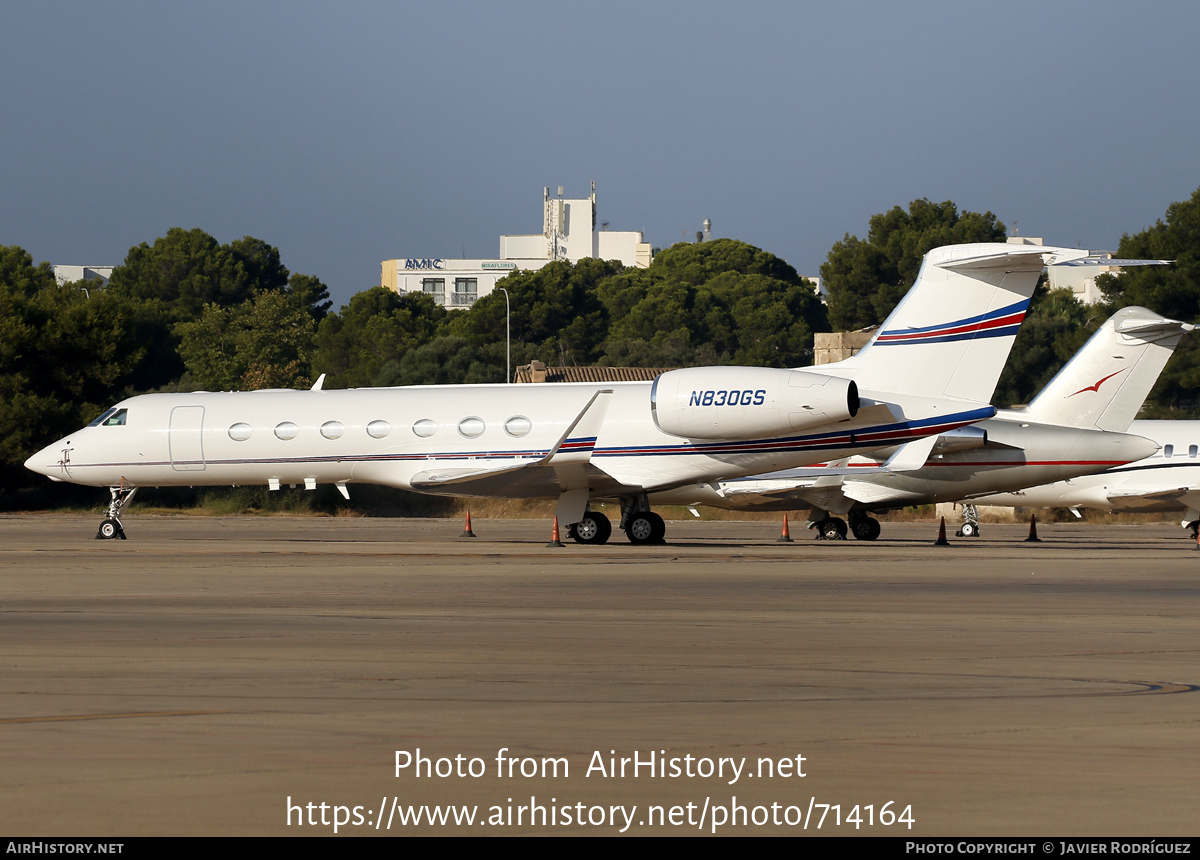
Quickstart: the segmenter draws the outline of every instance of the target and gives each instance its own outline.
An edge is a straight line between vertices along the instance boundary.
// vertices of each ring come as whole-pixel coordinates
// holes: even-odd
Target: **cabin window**
[[[340,421],[328,421],[323,424],[321,428],[321,433],[325,438],[333,440],[341,437],[344,432],[344,426]]]
[[[294,439],[298,434],[298,426],[292,422],[282,422],[275,427],[274,432],[277,438],[284,441]]]
[[[1163,447],[1163,454],[1165,458],[1171,458],[1173,455],[1173,444],[1168,444]]]
[[[413,425],[412,429],[415,435],[422,438],[428,438],[434,435],[437,429],[438,424],[429,418],[417,420]]]
[[[485,423],[480,417],[471,416],[461,420],[458,425],[458,430],[461,435],[467,438],[476,438],[482,435],[485,429]]]
[[[252,429],[249,424],[239,422],[231,426],[228,431],[229,437],[235,441],[246,441],[251,437]]]
[[[1194,444],[1189,446],[1188,453],[1189,458],[1196,458],[1198,453],[1198,446]]]
[[[377,419],[369,423],[366,428],[367,433],[372,437],[377,439],[381,439],[387,436],[391,430],[391,424],[385,420]]]
[[[507,434],[513,437],[522,437],[530,432],[532,428],[531,420],[524,416],[513,416],[506,421],[504,427]]]

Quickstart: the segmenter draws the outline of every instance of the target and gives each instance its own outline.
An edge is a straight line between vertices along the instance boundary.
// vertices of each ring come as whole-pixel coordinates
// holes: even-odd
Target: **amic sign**
[[[432,259],[428,258],[420,259],[410,259],[405,260],[404,269],[422,269],[426,270],[435,269],[442,269],[444,261],[440,258]]]

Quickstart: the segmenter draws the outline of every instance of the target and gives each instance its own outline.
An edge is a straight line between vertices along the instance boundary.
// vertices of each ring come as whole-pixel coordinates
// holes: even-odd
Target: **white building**
[[[479,297],[491,293],[498,280],[518,269],[535,270],[555,260],[574,262],[587,258],[616,260],[627,266],[646,268],[650,264],[651,248],[639,231],[620,232],[597,229],[595,181],[590,196],[583,199],[564,199],[561,186],[557,198],[551,198],[548,188],[544,189],[542,234],[500,235],[500,257],[494,260],[434,258],[423,256],[382,261],[382,285],[399,293],[424,292],[431,294],[437,303],[448,308],[469,308]]]
[[[56,264],[52,266],[53,273],[59,286],[72,282],[83,280],[88,281],[98,281],[97,287],[107,287],[114,266],[84,266]]]
[[[1096,278],[1102,274],[1119,274],[1123,271],[1119,265],[1090,265],[1086,266],[1048,266],[1048,288],[1053,289],[1070,289],[1076,300],[1084,304],[1094,304],[1103,300],[1104,296],[1096,284]],[[1011,244],[1044,245],[1043,238],[1014,236],[1008,238],[1007,242]],[[1102,251],[1092,252],[1095,256],[1102,256],[1106,259],[1112,259],[1112,253]]]

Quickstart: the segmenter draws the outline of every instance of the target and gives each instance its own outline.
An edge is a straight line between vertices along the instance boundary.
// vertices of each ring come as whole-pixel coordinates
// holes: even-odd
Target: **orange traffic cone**
[[[1036,524],[1036,515],[1031,514],[1030,529],[1028,537],[1025,540],[1025,542],[1041,542],[1037,535]]]
[[[473,538],[477,536],[472,532],[471,516],[469,509],[466,512],[464,531],[460,534],[459,538]]]
[[[545,546],[550,547],[562,547],[565,545],[561,542],[560,537],[559,524],[557,515],[555,515],[553,523],[552,540]]]
[[[782,530],[781,535],[776,541],[780,543],[787,543],[794,542],[790,536],[788,519],[786,513],[783,517]]]
[[[950,546],[946,536],[945,518],[942,516],[940,523],[938,538],[935,542],[934,546]]]

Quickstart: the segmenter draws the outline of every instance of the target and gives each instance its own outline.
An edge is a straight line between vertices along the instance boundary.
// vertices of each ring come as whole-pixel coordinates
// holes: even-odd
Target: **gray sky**
[[[495,257],[500,233],[540,232],[542,186],[579,198],[597,180],[599,218],[618,230],[642,229],[654,246],[669,246],[711,218],[714,235],[750,241],[812,275],[845,232],[865,236],[870,215],[921,197],[994,212],[1007,226],[1056,244],[1113,250],[1122,233],[1143,230],[1200,185],[1200,127],[1194,53],[1200,30],[1200,4],[1185,2],[974,3],[920,2],[435,2],[8,2],[0,32],[0,244],[21,245],[39,262],[120,264],[132,244],[152,242],[173,226],[202,228],[224,242],[249,234],[278,246],[288,268],[324,279],[338,304],[379,281],[381,259],[406,256]]]

